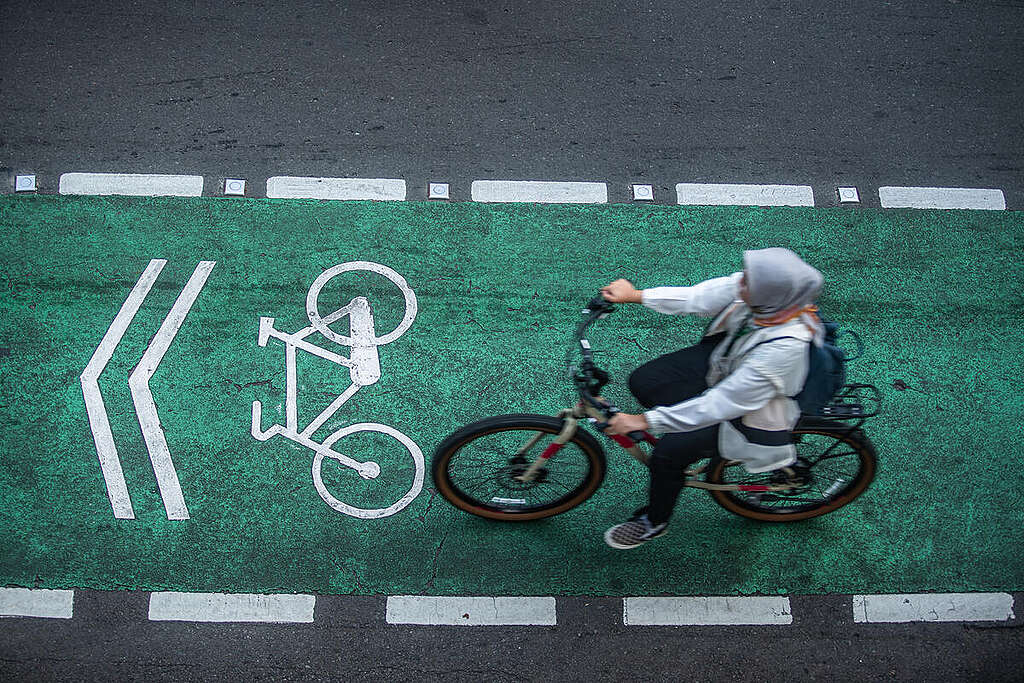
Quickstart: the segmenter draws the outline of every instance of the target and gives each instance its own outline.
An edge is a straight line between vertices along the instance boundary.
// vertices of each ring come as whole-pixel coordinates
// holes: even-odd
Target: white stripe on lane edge
[[[388,596],[385,619],[391,624],[490,626],[556,626],[556,606],[554,597],[451,597],[429,596]]]
[[[882,208],[962,209],[1003,210],[1007,208],[1002,190],[995,189],[916,187],[901,187],[886,186],[878,188]]]
[[[74,590],[29,589],[23,588],[0,588],[0,617],[36,617],[70,619],[73,615],[73,604]]]
[[[276,176],[267,179],[267,198],[319,199],[324,200],[406,200],[406,184],[404,180],[396,179],[331,178]]]
[[[262,595],[258,594],[191,593],[173,592],[155,592],[150,595],[149,619],[155,621],[238,622],[312,623],[316,598],[312,595],[295,594]]]
[[[139,196],[201,196],[203,191],[203,176],[189,175],[131,174],[91,173],[64,173],[59,178],[59,193],[66,195],[116,195]]]
[[[676,185],[677,204],[686,205],[731,205],[754,206],[814,206],[813,190],[810,186],[794,185],[721,184],[680,183]]]
[[[853,614],[855,623],[959,622],[978,621],[1005,621],[1013,619],[1013,597],[1006,593],[935,593],[926,594],[858,595],[853,596]]]
[[[628,626],[695,626],[718,625],[789,625],[793,621],[789,598],[784,596],[772,597],[637,597],[625,598],[623,604],[623,623]]]
[[[508,181],[478,180],[471,183],[471,197],[473,201],[484,202],[572,203],[608,203],[607,183],[596,182]]]

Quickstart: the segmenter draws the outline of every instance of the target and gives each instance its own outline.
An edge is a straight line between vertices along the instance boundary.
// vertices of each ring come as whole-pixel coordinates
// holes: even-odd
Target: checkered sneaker
[[[643,544],[647,541],[667,533],[667,523],[652,525],[645,514],[635,519],[614,526],[608,529],[604,536],[605,542],[611,547],[617,549],[631,549]]]

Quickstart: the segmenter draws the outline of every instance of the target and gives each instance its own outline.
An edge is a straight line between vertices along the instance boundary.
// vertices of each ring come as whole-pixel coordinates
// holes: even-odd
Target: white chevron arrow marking
[[[159,420],[156,405],[149,387],[150,381],[215,265],[214,261],[202,261],[193,273],[129,379],[129,386],[168,518],[177,520],[190,518]],[[135,285],[102,339],[80,378],[87,412],[108,494],[115,519],[135,519],[134,512],[98,382],[101,375],[167,261],[163,259],[152,259]]]
[[[134,519],[134,513],[98,383],[99,378],[165,264],[165,259],[155,259],[150,262],[114,319],[86,367],[80,379],[89,420],[108,494],[115,518],[122,519]]]
[[[170,346],[215,265],[215,261],[202,261],[196,268],[129,379],[129,387],[166,511],[168,519],[177,520],[189,519],[189,515],[157,412],[157,408],[149,387],[149,382]]]

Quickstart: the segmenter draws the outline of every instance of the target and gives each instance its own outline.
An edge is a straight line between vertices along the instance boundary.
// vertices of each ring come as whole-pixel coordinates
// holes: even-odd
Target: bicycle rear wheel
[[[864,492],[873,480],[877,467],[877,458],[874,446],[863,432],[832,421],[803,419],[792,432],[798,460],[791,468],[797,476],[791,477],[779,470],[751,475],[739,462],[715,458],[705,481],[712,484],[772,485],[794,481],[799,482],[799,487],[784,491],[708,491],[715,501],[730,512],[755,520],[775,522],[799,521],[823,515],[845,506]]]
[[[505,521],[529,521],[553,516],[571,509],[590,497],[603,481],[606,465],[602,447],[592,435],[581,430],[539,470],[533,481],[523,482],[517,479],[562,430],[563,419],[543,415],[517,414],[490,418],[470,424],[449,436],[436,448],[432,462],[432,475],[437,492],[458,508],[484,518]],[[531,446],[526,452],[521,452],[526,444]]]

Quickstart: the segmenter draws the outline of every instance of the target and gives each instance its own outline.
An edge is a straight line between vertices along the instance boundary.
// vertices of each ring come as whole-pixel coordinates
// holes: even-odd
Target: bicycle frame
[[[599,423],[606,415],[593,407],[580,402],[575,408],[561,411],[558,416],[564,423],[561,432],[529,466],[525,472],[515,479],[525,483],[532,481],[538,473],[563,446],[571,441],[579,427],[580,420],[588,419]],[[684,471],[684,486],[709,490],[721,490],[755,492],[775,492],[789,490],[796,487],[792,484],[712,484],[697,478],[707,469],[704,465]],[[639,443],[626,436],[605,434],[645,467],[649,460],[648,454],[640,448]],[[544,434],[540,433],[532,437],[517,451],[516,456],[522,457],[540,441]],[[648,433],[643,431],[643,442],[653,445],[657,443],[657,439]]]
[[[353,341],[350,359],[305,341],[317,328],[309,326],[293,334],[280,332],[274,328],[274,318],[260,317],[258,345],[264,348],[271,337],[284,342],[286,362],[286,425],[275,424],[265,431],[261,429],[262,405],[260,401],[253,401],[251,434],[256,440],[265,441],[279,434],[324,456],[329,457],[354,470],[363,478],[371,479],[380,475],[380,466],[374,462],[359,462],[313,440],[312,435],[336,413],[361,387],[375,384],[381,376],[377,346],[372,342],[374,326],[372,313],[365,297],[356,297],[347,305],[323,319],[327,325],[349,314]],[[298,427],[297,402],[296,352],[298,348],[350,369],[353,384],[341,394],[300,432]],[[369,338],[369,343],[358,343]]]

